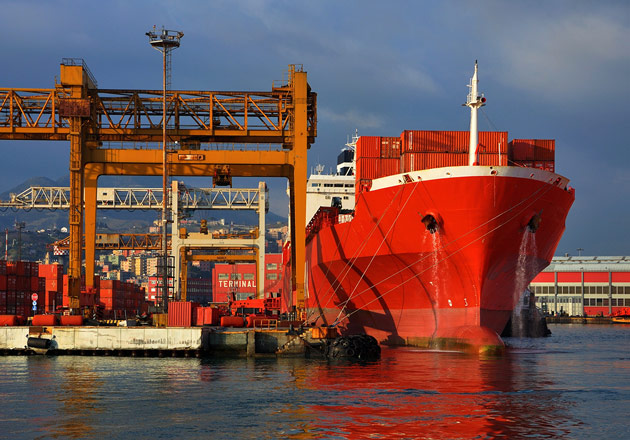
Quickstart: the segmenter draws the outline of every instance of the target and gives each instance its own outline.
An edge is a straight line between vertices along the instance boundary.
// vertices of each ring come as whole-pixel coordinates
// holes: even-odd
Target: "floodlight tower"
[[[165,313],[167,311],[168,305],[168,293],[169,289],[168,280],[168,257],[167,234],[169,201],[168,190],[167,147],[166,134],[166,92],[170,85],[171,70],[170,55],[171,51],[180,46],[180,39],[184,36],[183,32],[178,31],[166,30],[163,26],[160,34],[156,33],[155,25],[152,31],[145,33],[149,38],[151,46],[162,53],[163,57],[163,117],[162,121],[163,139],[163,185],[162,218],[162,256],[163,260],[162,264],[163,268],[162,275],[162,305]]]

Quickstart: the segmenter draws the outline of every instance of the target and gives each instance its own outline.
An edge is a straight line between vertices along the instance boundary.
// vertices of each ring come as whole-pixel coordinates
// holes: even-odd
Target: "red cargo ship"
[[[507,145],[507,132],[477,133],[477,111],[486,101],[477,91],[477,64],[466,105],[471,108],[471,132],[403,132],[399,146],[389,138],[377,138],[381,148],[370,148],[375,138],[358,138],[356,145],[356,202],[352,208],[339,194],[332,194],[334,184],[330,184],[332,206],[321,206],[307,225],[306,269],[308,281],[305,300],[308,324],[337,325],[343,333],[365,332],[390,345],[503,347],[499,336],[527,285],[551,260],[565,227],[565,219],[574,200],[574,190],[568,186],[568,179],[552,172],[554,141],[512,141]],[[320,200],[326,192],[326,176],[319,174],[308,180],[317,183]],[[340,165],[346,176],[329,176],[330,182],[348,178],[347,163]],[[368,162],[371,150],[375,159],[377,166]],[[468,142],[468,149],[459,141],[465,138]]]

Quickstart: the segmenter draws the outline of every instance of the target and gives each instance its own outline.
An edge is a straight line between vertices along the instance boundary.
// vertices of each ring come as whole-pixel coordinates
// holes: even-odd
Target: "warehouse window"
[[[244,280],[254,280],[254,274],[252,273],[248,273],[244,274]]]
[[[267,264],[267,270],[277,270],[277,264],[275,263],[271,263]]]
[[[228,280],[229,278],[229,274],[223,273],[219,273],[218,276],[218,280]]]
[[[232,272],[230,279],[233,280],[241,280],[241,274],[233,273]]]
[[[277,278],[277,274],[275,273],[269,273],[266,275],[266,279],[269,280],[276,280]]]

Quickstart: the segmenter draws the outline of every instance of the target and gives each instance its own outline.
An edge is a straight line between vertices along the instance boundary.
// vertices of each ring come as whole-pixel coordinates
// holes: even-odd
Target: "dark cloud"
[[[556,1],[413,2],[335,1],[298,2],[294,1],[120,1],[98,2],[29,0],[21,1],[3,0],[0,22],[4,33],[2,87],[52,87],[62,57],[84,57],[102,88],[160,89],[161,69],[159,55],[149,47],[145,33],[154,25],[185,31],[181,47],[173,53],[173,88],[195,90],[270,90],[272,81],[281,78],[289,63],[303,63],[313,89],[318,93],[319,113],[318,137],[309,154],[309,167],[319,162],[332,167],[339,148],[355,129],[366,135],[396,135],[405,129],[468,129],[468,112],[461,108],[475,58],[480,60],[480,89],[487,94],[488,104],[480,120],[481,129],[509,130],[511,137],[557,138],[557,170],[571,179],[578,195],[557,253],[574,253],[579,246],[589,254],[628,254],[630,239],[623,227],[630,213],[626,202],[630,191],[626,168],[630,155],[627,132],[630,93],[629,9],[626,2]],[[67,145],[3,141],[5,156],[0,188],[7,188],[25,176],[44,175],[54,178],[67,174]],[[287,212],[283,182],[275,182],[271,209]]]

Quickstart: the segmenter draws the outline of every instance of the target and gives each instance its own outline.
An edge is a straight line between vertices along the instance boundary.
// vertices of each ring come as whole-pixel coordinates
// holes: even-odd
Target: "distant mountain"
[[[146,232],[153,221],[158,219],[162,216],[158,210],[99,210],[97,216],[97,230],[104,232]],[[64,210],[15,210],[11,208],[0,211],[0,228],[14,229],[16,222],[24,222],[28,230],[55,229],[68,226],[68,212]],[[134,188],[161,188],[162,184],[161,177],[133,176],[103,176],[99,181],[99,187]],[[223,218],[228,223],[251,225],[256,224],[258,219],[257,214],[252,211],[237,211],[218,210],[214,211],[196,211],[191,217],[198,220],[204,218],[208,220]],[[10,200],[11,194],[18,194],[32,187],[69,187],[69,174],[56,180],[45,177],[32,177],[10,189],[0,193],[0,200],[5,201]],[[267,224],[281,222],[286,223],[287,219],[270,212],[266,216]]]

